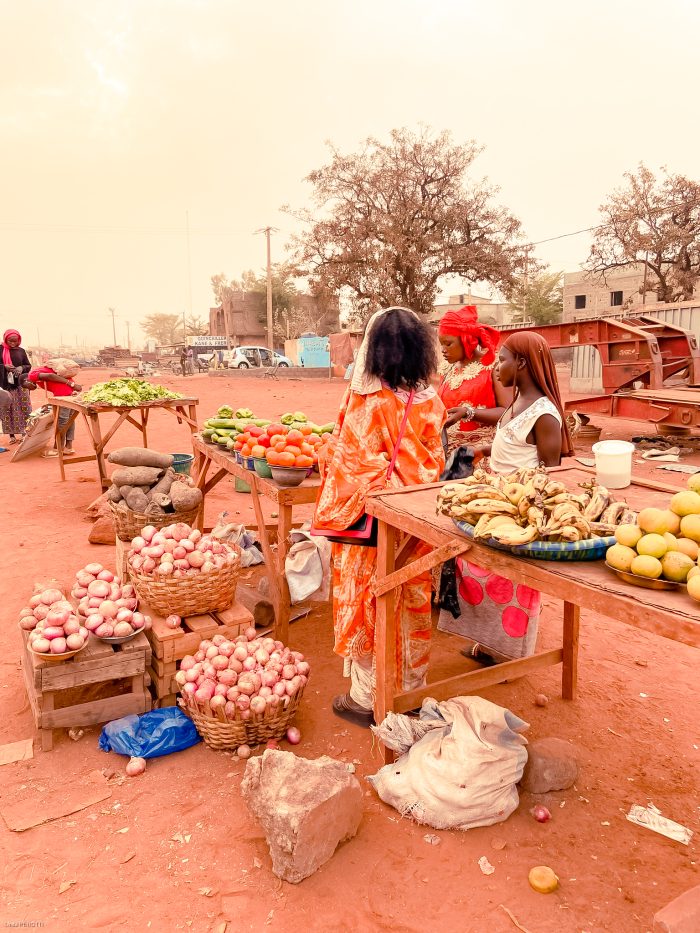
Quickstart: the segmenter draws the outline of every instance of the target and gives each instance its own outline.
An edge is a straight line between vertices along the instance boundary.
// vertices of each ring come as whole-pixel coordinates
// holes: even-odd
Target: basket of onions
[[[35,655],[49,661],[63,661],[75,656],[88,643],[89,633],[74,612],[73,606],[58,589],[48,589],[31,598],[28,606],[20,611],[19,627],[28,634],[29,648]]]
[[[256,638],[252,627],[232,641],[221,635],[202,641],[196,655],[184,657],[175,676],[181,693],[180,705],[191,718],[205,743],[215,749],[235,749],[242,745],[253,745],[283,736],[297,711],[311,669],[301,653],[293,651],[271,638]]]
[[[113,573],[97,563],[91,563],[76,573],[76,581],[71,591],[72,597],[78,601],[78,611],[84,622],[85,627],[99,639],[108,643],[119,644],[134,638],[138,633],[151,627],[151,618],[136,611],[138,607],[138,599],[133,585],[129,583],[125,584]]]
[[[240,565],[240,553],[237,547],[227,544],[184,523],[176,523],[159,530],[151,525],[143,527],[139,536],[133,539],[128,558],[129,572],[139,598],[162,616],[176,615],[185,617],[229,608],[234,601]]]

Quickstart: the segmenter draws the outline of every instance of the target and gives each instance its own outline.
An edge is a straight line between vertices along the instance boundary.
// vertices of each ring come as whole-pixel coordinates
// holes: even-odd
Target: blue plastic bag
[[[150,711],[140,716],[130,715],[111,722],[104,726],[99,739],[99,748],[107,752],[111,751],[131,757],[154,758],[184,750],[198,743],[200,739],[193,722],[178,707],[170,707]]]

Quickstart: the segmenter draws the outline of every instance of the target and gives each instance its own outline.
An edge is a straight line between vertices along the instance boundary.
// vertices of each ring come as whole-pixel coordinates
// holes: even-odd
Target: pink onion
[[[263,715],[266,709],[266,703],[264,698],[259,696],[254,696],[250,701],[250,706],[251,712],[255,715]]]
[[[227,692],[227,685],[221,683],[217,683],[215,690],[215,696],[225,696]]]
[[[108,622],[104,622],[95,629],[94,633],[97,637],[102,638],[110,638],[114,636],[114,626]]]
[[[53,654],[64,654],[67,650],[67,646],[66,639],[62,637],[54,638],[50,643],[50,652]]]
[[[104,569],[97,574],[97,579],[104,581],[108,583],[112,583],[115,578],[114,574],[108,570]]]
[[[219,709],[223,710],[226,704],[226,700],[224,696],[215,694],[210,700],[209,704],[212,711]]]
[[[229,701],[234,702],[237,700],[240,695],[240,692],[237,686],[231,686],[227,691],[227,697]]]
[[[53,626],[45,625],[43,629],[43,634],[46,639],[52,640],[64,637],[64,631],[62,626]]]
[[[32,646],[34,651],[41,654],[47,654],[51,653],[51,647],[52,643],[47,639],[42,637],[38,637],[33,641]]]
[[[140,629],[144,627],[145,622],[145,618],[143,614],[139,612],[134,612],[132,615],[131,624],[134,629]]]
[[[224,708],[224,713],[227,719],[231,720],[235,720],[236,714],[236,707],[235,702],[228,700],[227,701]]]
[[[235,701],[238,709],[242,711],[248,710],[250,706],[250,697],[241,692]]]
[[[229,669],[233,671],[238,674],[242,673],[244,669],[243,667],[243,663],[234,657],[229,659]]]
[[[85,597],[88,593],[87,588],[83,586],[74,586],[71,592],[74,598],[81,599]]]
[[[97,609],[104,619],[114,619],[120,611],[116,605],[116,603],[110,600],[104,600]]]
[[[242,663],[245,671],[251,672],[255,670],[256,666],[256,660],[252,657],[247,657]]]
[[[138,553],[146,546],[146,542],[144,538],[140,536],[136,536],[131,542],[131,546],[132,550]]]
[[[56,602],[63,600],[63,593],[59,590],[55,588],[49,588],[41,593],[40,600],[44,605],[49,606]]]
[[[19,625],[22,630],[26,631],[30,631],[35,629],[37,622],[33,615],[31,616],[25,616],[19,620]]]
[[[300,730],[296,727],[292,726],[287,729],[286,736],[287,741],[292,745],[296,745],[300,743],[301,739],[301,735]]]
[[[199,663],[203,661],[205,657],[205,651],[201,649],[201,646],[200,649],[195,653],[194,658],[195,662]]]
[[[70,607],[66,609],[58,609],[54,606],[49,609],[46,618],[46,624],[50,626],[60,626],[66,623],[70,617],[71,613]]]
[[[37,620],[42,621],[47,617],[49,610],[48,606],[44,604],[38,604],[33,610],[33,615]]]
[[[138,776],[144,773],[146,769],[146,761],[144,758],[136,757],[131,757],[125,768],[126,774],[130,777]]]
[[[194,657],[190,655],[186,655],[181,661],[180,666],[180,670],[184,671],[188,671],[194,666],[196,662]]]
[[[98,597],[104,599],[108,597],[111,591],[111,587],[109,583],[101,580],[94,580],[88,587],[88,594],[92,597]]]
[[[245,633],[246,638],[249,642],[256,638],[256,631],[254,627],[250,626],[250,627],[246,628]]]
[[[123,638],[131,636],[134,631],[128,621],[123,621],[121,622],[117,622],[114,626],[114,637]]]
[[[71,617],[64,623],[63,628],[64,632],[66,636],[80,633],[81,626],[77,618]]]
[[[273,686],[273,694],[278,697],[282,697],[286,695],[286,682],[280,681]]]
[[[221,655],[218,655],[212,659],[212,665],[216,671],[224,671],[228,669],[228,658]]]
[[[267,686],[261,686],[258,691],[258,695],[266,699],[272,695],[272,688]]]
[[[236,751],[237,757],[244,760],[250,758],[251,754],[251,748],[247,744],[243,744],[238,747]]]
[[[265,665],[269,660],[269,653],[262,648],[259,648],[255,653],[254,657],[258,664]]]
[[[181,670],[177,671],[175,675],[175,679],[179,686],[184,686],[186,682],[186,671]]]
[[[175,629],[180,628],[181,624],[181,618],[179,615],[171,614],[165,620],[165,624],[169,627]]]
[[[291,680],[297,673],[295,665],[288,664],[283,666],[282,676],[284,680],[292,681]]]
[[[156,566],[156,562],[152,558],[146,557],[143,562],[142,568],[141,568],[144,573],[148,574],[152,573]]]
[[[244,694],[251,697],[256,691],[256,685],[252,678],[244,674],[239,677],[237,682],[237,686],[241,694]]]
[[[279,745],[276,739],[272,739],[267,741],[266,746],[265,746],[267,750],[279,750]]]
[[[304,661],[299,661],[296,666],[297,673],[301,675],[308,676],[310,672],[310,666],[308,662]]]
[[[210,573],[217,568],[214,563],[210,561],[205,561],[205,562],[200,569],[203,574]]]
[[[85,572],[92,574],[95,577],[105,569],[101,564],[95,562],[88,564],[84,567]]]
[[[233,657],[239,661],[244,662],[248,657],[248,650],[246,646],[242,645],[237,645],[234,650]]]
[[[84,640],[79,633],[72,633],[67,636],[66,640],[66,644],[67,650],[73,651],[76,650],[80,650],[84,644]]]
[[[551,818],[551,814],[547,807],[543,805],[535,805],[530,812],[533,816],[538,822],[543,823],[548,822]]]
[[[125,622],[131,623],[133,618],[133,614],[130,609],[123,608],[119,609],[116,615],[116,620],[118,623]]]
[[[143,528],[141,532],[141,536],[145,542],[149,543],[152,539],[155,534],[156,534],[157,530],[154,526],[148,525]]]
[[[188,536],[191,541],[196,544],[202,539],[202,532],[198,529],[193,529]]]
[[[273,687],[278,682],[279,678],[277,672],[269,670],[265,670],[261,675],[261,680],[263,685],[267,687]]]
[[[220,684],[224,684],[228,687],[233,686],[237,681],[237,674],[233,671],[229,669],[219,671],[218,676],[218,680]]]
[[[204,566],[205,562],[205,557],[199,550],[194,550],[188,554],[188,559],[191,567],[200,569]]]
[[[196,687],[194,683],[187,682],[182,687],[182,693],[190,696],[194,696],[196,692]]]

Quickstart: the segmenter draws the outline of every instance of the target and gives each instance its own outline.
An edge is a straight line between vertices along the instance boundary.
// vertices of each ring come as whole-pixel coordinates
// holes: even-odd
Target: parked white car
[[[257,346],[242,346],[228,351],[224,351],[224,357],[227,362],[228,368],[239,369],[276,365],[280,367],[290,367],[294,364],[289,358],[275,351],[271,354],[269,348]]]

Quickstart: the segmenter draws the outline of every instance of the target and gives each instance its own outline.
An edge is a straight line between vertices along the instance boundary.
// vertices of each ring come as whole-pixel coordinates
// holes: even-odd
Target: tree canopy
[[[514,315],[514,323],[523,323],[531,321],[539,326],[558,322],[561,318],[563,310],[563,297],[562,276],[561,272],[550,272],[542,270],[527,278],[521,276],[508,294],[509,306]]]
[[[485,180],[470,177],[470,170],[481,149],[472,141],[457,146],[447,131],[436,135],[426,128],[417,133],[404,128],[393,130],[387,143],[369,137],[358,152],[345,155],[332,145],[330,163],[312,172],[307,179],[313,188],[314,213],[306,210],[291,212],[304,223],[303,231],[292,240],[293,260],[299,275],[306,277],[309,282],[337,294],[346,294],[361,316],[379,306],[400,304],[425,314],[431,313],[442,278],[449,275],[488,282],[505,291],[512,287],[523,256],[519,220],[494,200],[497,190]]]
[[[145,334],[156,341],[157,345],[167,346],[182,342],[183,336],[183,322],[181,314],[154,313],[144,318],[140,325]]]
[[[667,302],[692,299],[695,286],[700,276],[700,184],[680,174],[669,174],[665,169],[660,180],[641,162],[636,172],[625,173],[626,184],[612,193],[600,208],[603,222],[596,232],[587,265],[588,271],[604,277],[607,271],[635,264],[648,267],[647,291],[656,292],[657,300]]]

